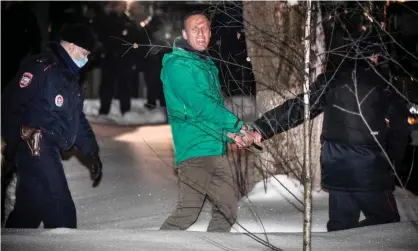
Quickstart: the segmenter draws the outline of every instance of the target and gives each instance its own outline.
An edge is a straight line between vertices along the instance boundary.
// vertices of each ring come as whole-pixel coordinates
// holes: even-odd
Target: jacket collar
[[[184,38],[180,36],[175,39],[173,46],[173,52],[184,51],[186,51],[187,52],[195,57],[197,56],[198,57],[201,59],[205,60],[210,59],[210,56],[207,50],[201,52],[194,49],[188,44],[186,40],[182,39]]]
[[[64,66],[73,76],[78,76],[80,69],[73,61],[72,59],[67,52],[59,43],[60,42],[52,43],[50,47],[53,52],[57,58],[59,64]]]

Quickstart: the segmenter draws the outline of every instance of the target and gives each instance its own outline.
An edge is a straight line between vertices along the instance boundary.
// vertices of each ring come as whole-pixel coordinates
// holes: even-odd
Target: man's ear
[[[187,40],[188,39],[187,34],[185,30],[182,30],[182,35],[185,40]]]

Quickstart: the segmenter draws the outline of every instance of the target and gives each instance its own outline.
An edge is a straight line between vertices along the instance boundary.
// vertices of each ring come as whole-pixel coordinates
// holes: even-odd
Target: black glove
[[[91,158],[90,173],[91,180],[93,181],[92,187],[96,187],[100,184],[102,176],[102,163],[98,155],[96,155]]]

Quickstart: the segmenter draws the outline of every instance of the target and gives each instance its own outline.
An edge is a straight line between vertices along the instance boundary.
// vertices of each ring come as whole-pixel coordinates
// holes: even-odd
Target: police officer
[[[102,164],[99,157],[99,148],[92,130],[83,112],[83,100],[82,91],[78,82],[78,74],[81,68],[87,63],[89,53],[95,48],[95,38],[93,32],[87,27],[80,24],[73,24],[64,27],[61,33],[60,41],[50,46],[50,50],[22,62],[21,67],[15,80],[9,86],[2,98],[3,116],[2,132],[5,140],[14,154],[19,179],[16,190],[16,203],[6,222],[5,228],[37,228],[42,221],[45,228],[56,228],[60,227],[77,228],[76,209],[66,179],[60,157],[60,151],[70,149],[74,144],[90,161],[89,166],[93,186],[98,186],[102,176]]]

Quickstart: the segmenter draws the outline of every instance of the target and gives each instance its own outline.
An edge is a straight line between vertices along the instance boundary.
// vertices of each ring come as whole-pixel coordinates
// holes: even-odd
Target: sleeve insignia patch
[[[19,82],[19,84],[21,88],[25,88],[25,87],[29,86],[33,78],[33,74],[29,73],[30,72],[25,72],[22,76]]]

